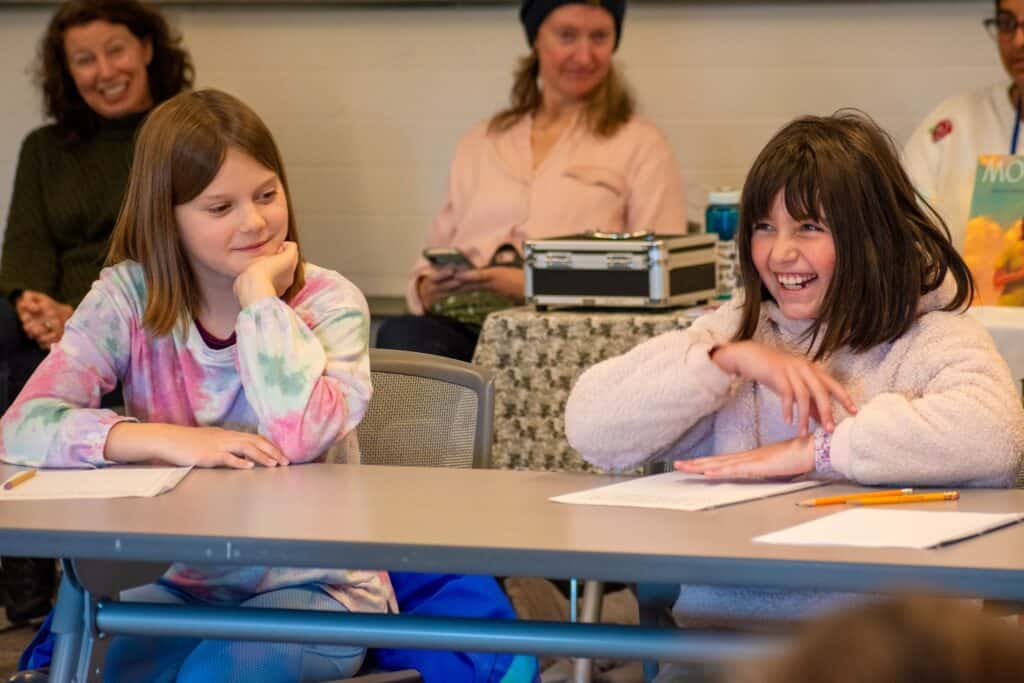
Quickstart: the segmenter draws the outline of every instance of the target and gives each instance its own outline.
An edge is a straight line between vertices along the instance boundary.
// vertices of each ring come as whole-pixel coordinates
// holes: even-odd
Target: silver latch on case
[[[551,252],[547,254],[547,268],[556,268],[567,269],[572,267],[573,257],[571,253],[567,252]]]
[[[634,255],[627,253],[611,253],[606,255],[606,267],[610,270],[614,270],[631,269]]]

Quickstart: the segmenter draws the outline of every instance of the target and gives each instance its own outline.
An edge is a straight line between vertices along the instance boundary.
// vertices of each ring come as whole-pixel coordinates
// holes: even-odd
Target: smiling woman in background
[[[64,325],[99,273],[127,182],[134,136],[146,113],[156,104],[191,86],[194,77],[191,59],[158,10],[133,0],[72,0],[61,5],[52,16],[40,44],[37,74],[46,115],[53,122],[29,133],[20,149],[0,262],[0,413],[5,411],[47,351],[63,335]],[[53,560],[5,558],[0,580],[0,594],[12,623],[47,613],[55,579]]]
[[[429,232],[428,247],[458,248],[469,260],[463,266],[417,261],[407,290],[407,305],[414,315],[389,320],[380,330],[378,346],[471,359],[483,318],[487,313],[523,301],[524,280],[520,257],[523,241],[591,230],[610,232],[652,231],[678,233],[687,231],[683,183],[672,151],[662,131],[635,112],[635,100],[614,66],[612,56],[621,39],[626,0],[524,0],[519,13],[531,51],[517,69],[509,107],[476,126],[459,141],[451,166],[446,199]]]

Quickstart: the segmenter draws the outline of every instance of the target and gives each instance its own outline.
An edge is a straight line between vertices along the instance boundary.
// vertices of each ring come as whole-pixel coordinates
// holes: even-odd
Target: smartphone
[[[474,265],[462,251],[456,248],[442,247],[436,248],[427,248],[422,252],[425,259],[429,261],[433,266],[439,268],[447,266],[453,266],[459,269],[473,269]]]

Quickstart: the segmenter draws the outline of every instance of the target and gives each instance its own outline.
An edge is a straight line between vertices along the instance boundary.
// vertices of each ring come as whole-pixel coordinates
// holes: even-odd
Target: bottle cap
[[[741,194],[740,190],[729,188],[720,188],[709,193],[708,200],[709,205],[739,205]]]

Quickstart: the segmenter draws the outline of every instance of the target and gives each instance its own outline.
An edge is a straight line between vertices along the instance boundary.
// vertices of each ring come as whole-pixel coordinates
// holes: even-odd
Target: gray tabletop
[[[915,585],[992,598],[1024,599],[1024,525],[1017,525],[946,547],[929,550],[822,548],[754,544],[752,537],[835,512],[836,508],[800,508],[794,502],[809,495],[804,492],[702,512],[688,512],[568,505],[549,502],[550,496],[610,483],[613,477],[547,472],[405,468],[314,464],[248,471],[194,470],[173,492],[155,498],[0,503],[0,554],[147,560],[342,567],[560,577],[576,576],[617,581],[674,582],[864,590]],[[908,509],[1008,512],[1024,510],[1024,490],[965,490],[959,502],[901,506]],[[0,478],[10,475],[14,468],[0,465]],[[855,490],[832,486],[830,492]]]

